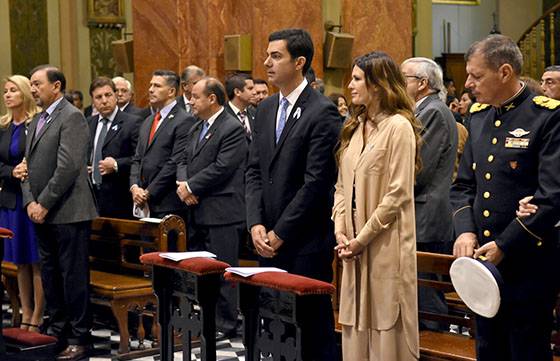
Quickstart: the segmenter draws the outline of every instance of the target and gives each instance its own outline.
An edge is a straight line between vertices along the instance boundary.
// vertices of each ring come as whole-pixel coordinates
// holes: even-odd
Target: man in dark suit
[[[35,222],[42,267],[42,279],[46,303],[46,311],[49,316],[48,332],[58,337],[60,345],[69,344],[58,356],[57,360],[74,360],[84,357],[87,352],[91,322],[89,303],[88,243],[92,219],[97,216],[92,191],[88,181],[87,164],[89,129],[83,114],[63,98],[66,83],[64,74],[52,65],[42,65],[31,71],[32,93],[37,103],[44,111],[33,118],[29,126],[26,147],[28,175],[22,186],[24,204],[31,220]]]
[[[185,206],[176,195],[176,164],[175,159],[185,148],[188,132],[195,122],[195,118],[188,115],[177,103],[175,99],[179,86],[179,77],[175,72],[167,70],[158,70],[153,73],[150,83],[149,92],[150,105],[157,113],[145,119],[139,131],[138,142],[131,167],[130,186],[133,201],[139,208],[148,205],[151,217],[161,218],[170,213],[183,214]]]
[[[336,177],[336,166],[334,158],[334,149],[337,142],[340,125],[338,112],[334,104],[311,88],[303,76],[310,66],[313,55],[313,43],[308,33],[301,29],[287,29],[270,34],[265,65],[270,82],[279,88],[281,92],[262,101],[257,110],[246,177],[247,224],[262,266],[275,266],[293,273],[331,282],[334,239],[334,227],[330,218]],[[310,342],[303,345],[303,359],[308,360],[336,360],[332,303],[328,301],[306,311],[305,329],[310,333],[304,335]]]
[[[200,120],[189,134],[187,144],[179,162],[177,174],[177,193],[180,199],[190,207],[188,227],[189,250],[206,250],[216,254],[218,258],[233,266],[237,266],[239,245],[246,232],[245,222],[244,181],[244,173],[247,150],[244,130],[239,121],[224,110],[226,95],[223,85],[215,78],[203,78],[196,83],[192,90],[191,104],[194,115]],[[219,333],[218,338],[231,338],[236,335],[237,315],[236,291],[230,284],[224,283],[221,288],[217,308],[216,323]]]
[[[134,94],[131,83],[127,79],[123,77],[117,76],[112,79],[116,89],[117,104],[119,108],[122,112],[137,116],[143,120],[150,116],[151,112],[150,107],[146,108],[140,108],[135,105],[132,100]]]
[[[433,60],[425,58],[409,58],[400,66],[407,82],[407,91],[409,95],[416,104],[415,115],[422,123],[423,128],[421,133],[423,142],[421,148],[422,170],[417,176],[414,190],[416,223],[417,251],[440,253],[447,253],[453,236],[451,210],[449,196],[457,150],[458,135],[453,114],[440,98],[440,92],[444,89],[442,70]],[[438,313],[447,313],[448,309],[443,293],[432,288],[418,287],[419,310]],[[429,321],[422,321],[420,327],[434,329],[439,328],[437,322]],[[433,279],[434,275],[420,273],[419,277]]]
[[[177,101],[178,105],[190,115],[192,114],[190,102],[193,87],[196,82],[205,76],[204,70],[199,67],[195,65],[190,65],[185,68],[181,74],[181,83],[182,95],[177,97]]]
[[[253,80],[249,75],[242,73],[236,73],[229,76],[226,80],[225,87],[229,101],[225,105],[225,110],[239,121],[245,130],[247,141],[250,142],[251,138],[251,133],[254,121],[254,109],[248,109],[256,95]]]
[[[98,77],[90,84],[90,93],[94,105],[100,114],[88,120],[90,128],[90,172],[96,198],[99,216],[118,218],[132,218],[132,201],[128,191],[129,185],[130,168],[136,148],[139,128],[142,121],[139,117],[122,112],[117,106],[114,83],[108,77]]]

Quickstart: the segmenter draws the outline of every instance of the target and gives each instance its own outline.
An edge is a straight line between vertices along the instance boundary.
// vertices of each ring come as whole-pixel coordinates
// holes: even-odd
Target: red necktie
[[[151,144],[158,126],[161,116],[159,110],[155,115],[154,120],[153,120],[149,136],[149,144]]]

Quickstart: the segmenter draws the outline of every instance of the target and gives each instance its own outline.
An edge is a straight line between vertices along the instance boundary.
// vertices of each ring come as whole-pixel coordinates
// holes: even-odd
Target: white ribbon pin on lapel
[[[300,118],[301,114],[301,109],[299,106],[294,113],[293,118],[298,119]]]
[[[116,131],[118,128],[117,124],[116,126],[115,124],[111,129],[114,131]]]

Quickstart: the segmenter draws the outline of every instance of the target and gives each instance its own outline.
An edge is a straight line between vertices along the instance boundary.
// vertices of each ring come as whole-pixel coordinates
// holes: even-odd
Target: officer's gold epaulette
[[[477,103],[479,102],[472,104],[469,111],[471,114],[474,113],[482,111],[490,108],[490,106],[489,104]]]
[[[532,99],[534,103],[539,106],[547,109],[554,110],[560,107],[560,101],[544,96],[536,96]]]

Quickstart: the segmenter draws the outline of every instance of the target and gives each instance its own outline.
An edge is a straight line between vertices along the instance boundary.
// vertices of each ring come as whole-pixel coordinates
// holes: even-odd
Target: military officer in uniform
[[[497,315],[492,318],[477,317],[477,359],[482,361],[519,360],[552,360],[550,345],[552,313],[558,289],[558,246],[554,227],[560,212],[560,102],[543,96],[535,96],[519,79],[523,60],[519,49],[511,39],[501,35],[493,35],[473,44],[467,52],[467,74],[466,87],[470,88],[478,101],[471,108],[470,132],[457,177],[451,191],[454,228],[458,236],[454,245],[454,256],[483,257],[497,265],[503,277],[502,302]],[[536,212],[526,217],[515,218],[519,200],[529,195],[533,196],[531,202],[539,207]]]

